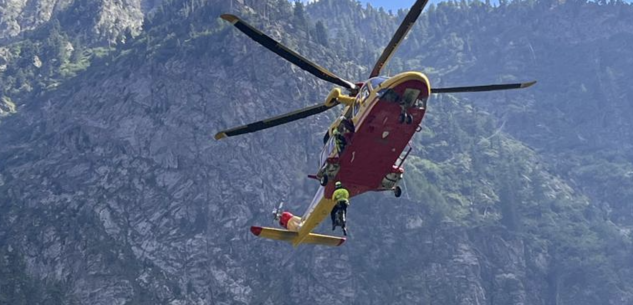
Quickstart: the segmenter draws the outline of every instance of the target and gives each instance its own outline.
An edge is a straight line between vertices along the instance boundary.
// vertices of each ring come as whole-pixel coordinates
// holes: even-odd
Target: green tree
[[[315,33],[317,42],[324,46],[329,46],[328,40],[327,31],[322,21],[318,20],[316,24],[316,28]]]
[[[299,2],[295,2],[293,12],[294,22],[299,28],[303,30],[307,30],[307,23],[305,15],[305,10],[304,6],[302,2],[298,1]]]

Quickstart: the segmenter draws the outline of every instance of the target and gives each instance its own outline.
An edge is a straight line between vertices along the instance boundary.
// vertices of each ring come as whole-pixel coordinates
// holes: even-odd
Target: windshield
[[[388,78],[383,76],[380,76],[372,78],[368,81],[370,84],[372,89],[377,88],[380,84],[388,79]]]

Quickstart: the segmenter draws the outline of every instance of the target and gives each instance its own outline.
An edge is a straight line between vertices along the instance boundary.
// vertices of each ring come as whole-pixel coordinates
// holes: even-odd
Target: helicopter
[[[338,88],[332,89],[324,102],[267,119],[221,131],[214,136],[216,140],[259,131],[319,114],[341,105],[345,107],[342,113],[328,128],[323,139],[324,145],[319,156],[319,166],[316,173],[308,177],[319,181],[320,186],[306,212],[300,217],[282,210],[283,204],[273,211],[273,218],[280,221],[281,229],[256,226],[251,227],[251,232],[258,237],[289,242],[295,247],[301,244],[315,244],[331,246],[338,246],[346,242],[346,237],[317,234],[312,232],[330,213],[337,203],[332,197],[336,185],[342,184],[348,190],[350,198],[370,191],[392,191],[396,198],[401,196],[402,190],[399,185],[404,175],[404,164],[412,149],[409,143],[415,133],[421,130],[421,124],[426,112],[429,97],[434,94],[492,91],[527,88],[534,85],[536,81],[516,83],[458,87],[432,88],[426,74],[416,71],[407,71],[388,77],[380,73],[412,27],[427,4],[429,0],[416,0],[377,61],[366,80],[359,82],[351,82],[340,77],[304,57],[263,33],[235,15],[225,14],[220,16],[254,41],[300,68],[321,79],[344,88],[345,92]]]

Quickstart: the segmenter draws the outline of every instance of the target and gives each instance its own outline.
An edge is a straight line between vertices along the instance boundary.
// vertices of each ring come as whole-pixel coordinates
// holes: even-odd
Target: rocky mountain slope
[[[284,62],[213,17],[231,9],[334,72],[352,78],[364,73],[382,38],[362,27],[344,37],[363,37],[366,43],[351,49],[334,35],[345,32],[344,24],[328,23],[330,49],[310,35],[321,10],[334,2],[323,0],[307,8],[305,20],[285,1],[244,4],[209,3],[185,14],[187,3],[169,2],[148,23],[142,36],[103,57],[94,59],[85,71],[19,106],[16,113],[0,122],[0,304],[291,304],[302,302],[324,304],[632,304],[630,245],[626,219],[614,221],[604,211],[604,199],[583,181],[561,169],[570,151],[532,140],[527,126],[538,118],[549,127],[560,122],[540,112],[551,85],[501,95],[479,95],[433,97],[423,131],[414,138],[415,155],[408,165],[404,196],[398,200],[387,194],[365,194],[354,200],[349,212],[351,239],[342,247],[335,249],[307,246],[294,250],[289,245],[256,239],[248,230],[249,225],[270,223],[269,213],[282,199],[292,211],[301,212],[318,185],[304,176],[315,171],[323,129],[335,115],[336,111],[265,132],[218,142],[211,139],[214,131],[319,102],[331,87]],[[454,38],[433,44],[425,59],[406,54],[422,43],[413,36],[407,40],[394,63],[404,68],[424,69],[441,84],[461,81],[458,70],[472,76],[483,48],[474,37],[461,52],[439,61],[439,49],[455,53],[460,31],[446,26],[457,34],[428,36]],[[491,8],[473,4],[464,8],[444,7],[484,23],[485,17],[521,14],[531,6]],[[399,18],[373,10],[359,9],[353,1],[341,1],[358,21],[369,17],[395,28]],[[504,61],[484,72],[512,78],[509,71],[523,75],[524,69]],[[427,25],[447,12],[435,7],[414,31],[433,32]],[[601,186],[610,189],[623,178],[615,174]],[[595,16],[610,15],[609,6],[595,6]],[[559,46],[552,40],[542,44],[547,55]],[[456,56],[454,70],[427,62],[450,62]],[[554,130],[552,138],[568,139],[568,130]],[[564,5],[546,10],[562,14],[571,8]],[[574,112],[567,112],[570,121],[579,120]],[[618,94],[612,108],[622,107]],[[539,76],[528,68],[525,77]]]
[[[136,32],[140,31],[144,16],[160,4],[160,1],[148,0],[112,1],[82,0],[40,0],[36,1],[14,0],[0,2],[0,46],[5,43],[19,39],[19,36],[42,27],[50,26],[51,21],[57,20],[63,24],[66,29],[93,43],[116,42],[121,40],[126,31]]]

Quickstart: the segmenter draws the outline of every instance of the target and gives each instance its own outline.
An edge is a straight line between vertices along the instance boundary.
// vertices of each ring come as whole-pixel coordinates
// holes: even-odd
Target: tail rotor
[[[279,206],[275,209],[272,211],[273,217],[273,223],[275,223],[279,221],[281,216],[283,212],[282,207],[283,209],[284,202],[280,202]]]

